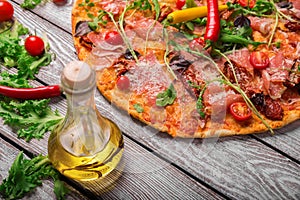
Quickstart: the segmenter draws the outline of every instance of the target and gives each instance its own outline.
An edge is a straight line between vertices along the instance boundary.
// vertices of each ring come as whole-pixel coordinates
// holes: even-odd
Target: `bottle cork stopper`
[[[95,80],[94,74],[92,70],[88,64],[82,61],[71,61],[73,62],[68,63],[63,70],[61,78],[63,83],[68,87],[73,89],[74,90],[87,88],[91,86]]]

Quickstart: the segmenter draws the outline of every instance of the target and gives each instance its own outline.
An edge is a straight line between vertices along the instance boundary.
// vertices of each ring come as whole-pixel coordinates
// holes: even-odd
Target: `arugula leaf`
[[[138,113],[140,113],[144,112],[144,108],[141,106],[142,105],[137,103],[133,105],[133,106]]]
[[[23,78],[19,78],[17,74],[10,74],[6,71],[5,71],[0,74],[0,75],[2,78],[2,80],[0,80],[0,85],[2,85],[17,88],[31,88],[31,86],[29,84],[28,80]]]
[[[135,0],[129,8],[130,9],[135,9],[146,10],[150,10],[151,12],[152,8],[151,3],[147,0]]]
[[[94,21],[88,22],[88,26],[94,31],[96,31],[100,28],[100,24],[101,25],[105,26],[107,24],[107,20],[104,20],[103,17],[107,15],[107,12],[103,10],[99,10],[98,12],[98,16],[96,17],[93,15],[89,13],[87,14],[89,18],[90,18]]]
[[[159,106],[164,106],[172,104],[176,98],[177,94],[177,93],[173,85],[174,84],[171,84],[168,89],[163,92],[159,93],[157,96],[156,101],[156,105]]]
[[[203,118],[205,117],[204,109],[203,100],[202,96],[199,96],[196,103],[196,109],[202,119]]]
[[[194,0],[186,0],[186,4],[185,2],[186,8],[198,7],[197,6],[197,5]]]
[[[63,118],[58,112],[57,110],[53,112],[48,104],[49,104],[50,99],[36,100],[27,100],[23,102],[14,101],[4,97],[4,100],[0,101],[0,116],[4,119],[4,123],[9,125],[18,129],[18,137],[24,138],[26,141],[30,141],[32,138],[41,139],[47,131],[53,131],[58,125],[58,124],[62,122]]]
[[[23,53],[19,58],[17,62],[18,73],[18,77],[20,78],[29,79],[27,78],[34,79],[34,75],[38,73],[40,67],[42,66],[46,66],[50,64],[52,60],[51,57],[52,54],[48,53],[45,53],[41,56],[43,57],[35,57],[31,56],[27,53]]]
[[[23,152],[20,152],[13,163],[9,171],[9,176],[4,180],[0,186],[0,193],[7,199],[14,199],[21,198],[27,193],[31,191],[38,186],[42,185],[41,179],[45,179],[51,177],[55,182],[54,187],[54,191],[58,199],[63,198],[68,191],[64,185],[64,183],[59,180],[60,173],[52,166],[50,161],[47,156],[38,155],[30,160],[24,158]]]
[[[33,9],[38,5],[42,3],[42,0],[24,0],[24,2],[20,4],[21,7],[27,9]]]

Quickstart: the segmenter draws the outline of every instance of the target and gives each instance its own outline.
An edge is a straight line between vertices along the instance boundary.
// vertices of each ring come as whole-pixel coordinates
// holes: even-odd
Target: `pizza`
[[[296,0],[282,1],[253,0],[130,0],[77,0],[74,4],[72,12],[72,33],[78,58],[90,64],[97,71],[97,86],[102,95],[109,101],[144,123],[169,134],[174,137],[199,138],[248,134],[270,131],[283,127],[300,118],[300,2]]]

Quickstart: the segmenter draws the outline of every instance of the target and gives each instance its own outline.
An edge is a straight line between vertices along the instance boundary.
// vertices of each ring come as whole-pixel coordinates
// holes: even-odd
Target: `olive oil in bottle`
[[[118,127],[110,120],[101,116],[94,103],[94,95],[96,84],[95,72],[85,63],[80,61],[75,61],[68,64],[64,69],[61,78],[61,85],[67,97],[68,108],[66,116],[62,125],[55,130],[50,136],[48,142],[48,152],[49,158],[56,169],[61,173],[67,177],[81,181],[89,181],[98,179],[105,176],[116,168],[122,156],[124,146],[122,134]]]

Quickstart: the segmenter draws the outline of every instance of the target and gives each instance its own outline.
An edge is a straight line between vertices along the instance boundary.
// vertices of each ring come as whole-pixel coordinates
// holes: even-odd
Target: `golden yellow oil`
[[[122,156],[124,148],[124,144],[122,134],[120,130],[114,123],[107,119],[100,116],[98,116],[99,123],[105,122],[106,126],[110,126],[110,135],[109,139],[104,147],[98,152],[91,156],[80,156],[72,154],[63,147],[59,136],[59,132],[53,132],[50,136],[48,143],[48,154],[49,158],[54,166],[59,172],[68,177],[74,179],[81,181],[90,181],[98,179],[105,176],[111,172],[112,170],[116,168]]]

